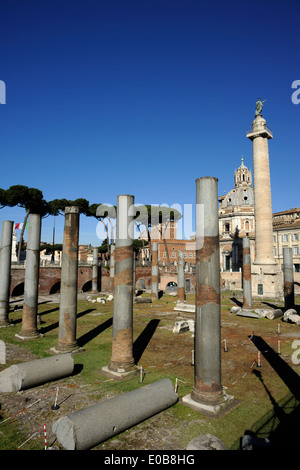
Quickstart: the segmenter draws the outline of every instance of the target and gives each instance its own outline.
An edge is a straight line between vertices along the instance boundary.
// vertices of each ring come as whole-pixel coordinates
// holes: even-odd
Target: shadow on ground
[[[254,344],[288,388],[290,392],[284,399],[277,403],[264,381],[263,372],[256,370],[252,371],[259,379],[267,394],[272,405],[272,409],[258,422],[253,426],[253,430],[245,432],[245,435],[251,436],[253,446],[251,450],[275,450],[297,449],[299,441],[300,403],[300,376],[281,358],[279,354],[272,349],[268,343],[259,336],[252,335],[251,339]],[[240,442],[240,448],[242,448],[243,437]],[[268,439],[269,443],[264,440]]]

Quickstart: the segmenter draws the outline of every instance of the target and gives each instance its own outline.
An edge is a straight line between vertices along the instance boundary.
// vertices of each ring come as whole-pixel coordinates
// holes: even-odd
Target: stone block
[[[173,329],[173,333],[182,333],[188,331],[189,331],[189,325],[188,321],[180,321],[176,322],[174,327]]]
[[[256,318],[256,319],[260,318],[260,315],[257,313],[251,310],[244,309],[240,309],[236,314],[239,316],[249,317],[252,318]]]
[[[189,304],[178,302],[174,308],[175,311],[187,312],[191,313],[195,313],[195,305],[193,304]]]
[[[241,309],[241,307],[235,306],[233,306],[232,308],[231,306],[230,313],[236,313],[240,311]]]

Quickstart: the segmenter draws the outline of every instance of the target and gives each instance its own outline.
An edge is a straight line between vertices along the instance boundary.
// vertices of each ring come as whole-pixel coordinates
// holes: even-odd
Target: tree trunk
[[[17,260],[18,264],[20,262],[20,258],[22,246],[23,238],[25,227],[26,224],[30,213],[30,210],[28,209],[24,218],[23,225],[21,231],[19,243],[18,252]]]
[[[169,252],[167,243],[164,236],[165,233],[169,223],[169,220],[166,227],[163,232],[163,228],[161,223],[159,229],[161,236],[162,237],[166,252],[167,256],[167,265],[171,264],[170,263]]]
[[[108,226],[104,223],[103,219],[100,219],[100,220],[103,224],[105,228],[107,241],[107,250],[108,258],[110,253],[109,239],[109,235]]]

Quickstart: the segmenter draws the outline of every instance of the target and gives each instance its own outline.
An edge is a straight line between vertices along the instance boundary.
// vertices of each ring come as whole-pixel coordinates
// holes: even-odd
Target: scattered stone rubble
[[[300,325],[300,317],[295,309],[289,309],[284,313],[283,317],[283,321],[291,323],[296,323],[294,324]]]
[[[87,296],[86,300],[93,303],[97,303],[96,302],[104,304],[108,301],[114,300],[113,299],[113,295],[111,294],[106,297],[99,297],[95,298],[89,295],[90,296]]]
[[[234,306],[230,309],[230,313],[234,313],[239,316],[242,316],[254,318],[262,318],[273,319],[282,317],[283,313],[281,309],[266,309],[262,308],[254,309],[246,309],[241,307],[235,306]]]
[[[282,321],[296,324],[300,326],[300,316],[295,309],[289,309],[283,313],[281,309],[266,309],[262,308],[254,309],[246,309],[237,306],[233,306],[230,310],[230,313],[234,313],[239,316],[243,316],[255,318],[266,318],[271,320],[282,317]]]
[[[193,320],[182,320],[175,322],[175,325],[173,329],[173,333],[182,333],[188,331],[189,331],[194,334],[195,330],[195,321]]]

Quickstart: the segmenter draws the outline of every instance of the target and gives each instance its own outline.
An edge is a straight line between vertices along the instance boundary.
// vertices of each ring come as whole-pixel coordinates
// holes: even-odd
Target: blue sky
[[[202,176],[217,176],[219,195],[226,193],[233,187],[233,175],[243,156],[245,165],[252,169],[252,144],[245,135],[253,122],[256,98],[268,99],[262,112],[275,136],[269,143],[273,212],[299,207],[299,140],[300,106],[292,102],[292,82],[300,80],[299,59],[299,2],[291,0],[214,1],[181,0],[1,0],[0,60],[0,79],[6,83],[6,105],[0,105],[0,150],[1,160],[0,187],[6,189],[15,183],[41,189],[46,200],[58,198],[74,199],[82,197],[93,203],[116,203],[118,194],[133,194],[138,204],[195,204],[195,180]],[[101,244],[96,232],[97,221],[80,216],[80,243]],[[17,208],[1,209],[0,220],[22,222],[25,210]],[[52,238],[53,216],[43,220],[42,239],[50,242]],[[56,218],[56,242],[62,242],[64,220],[62,216]]]

